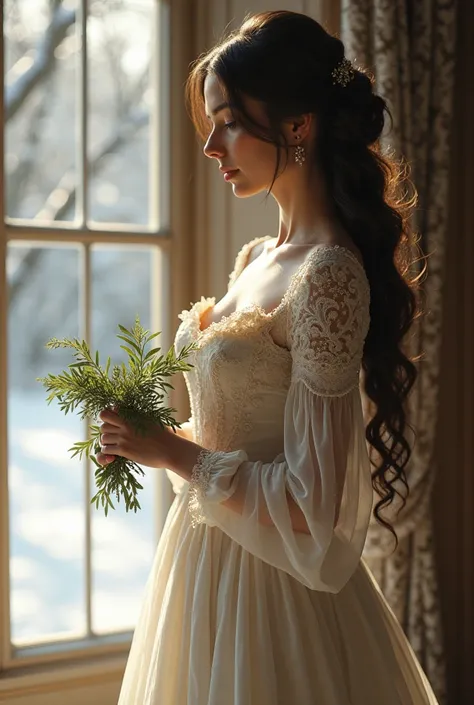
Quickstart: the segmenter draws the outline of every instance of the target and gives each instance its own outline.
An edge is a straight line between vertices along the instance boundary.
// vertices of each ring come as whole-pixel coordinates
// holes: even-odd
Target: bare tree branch
[[[112,78],[114,86],[115,112],[116,119],[119,119],[126,111],[126,82],[124,73],[121,69],[120,60],[124,52],[124,42],[111,31],[107,21],[107,18],[104,14],[101,18],[102,22],[102,30],[106,40],[102,45],[109,64],[110,74]]]
[[[32,90],[51,72],[55,64],[55,50],[64,39],[70,26],[74,24],[76,17],[75,11],[65,9],[59,5],[54,10],[51,22],[38,45],[35,60],[31,67],[26,71],[10,86],[6,86],[4,122],[8,122],[17,112]]]
[[[38,153],[41,142],[44,119],[47,117],[47,113],[51,98],[45,90],[31,115],[30,126],[26,135],[24,144],[22,146],[21,152],[17,166],[9,173],[5,183],[7,213],[11,218],[19,215],[19,207],[24,199],[27,188],[36,166],[38,158]]]
[[[76,21],[75,12],[65,10],[60,4],[62,0],[51,0],[52,20],[39,44],[34,64],[11,86],[7,89],[5,112],[5,122],[12,118],[38,83],[50,76],[56,64],[55,50],[64,39],[70,26]],[[106,157],[115,152],[128,142],[138,130],[148,122],[148,113],[144,111],[137,111],[133,106],[143,92],[148,76],[147,69],[131,89],[127,92],[123,107],[128,103],[128,111],[124,110],[119,117],[123,121],[116,129],[91,160],[89,165],[91,177],[98,174],[106,163]],[[52,221],[63,220],[75,204],[77,185],[75,169],[66,171],[46,201],[45,205],[37,216]],[[13,303],[28,275],[40,262],[44,254],[44,249],[35,247],[28,250],[16,270],[9,287],[9,302]],[[22,178],[32,173],[31,149],[27,149],[18,167],[18,177]],[[33,126],[30,135],[34,144],[39,133]],[[38,118],[42,113],[44,105],[38,108]]]
[[[106,164],[106,157],[111,154],[128,142],[139,129],[148,123],[149,116],[146,111],[137,111],[130,115],[126,123],[119,126],[117,130],[102,146],[90,163],[90,176],[96,176]],[[71,170],[64,174],[60,181],[49,197],[41,213],[41,217],[54,221],[64,219],[70,209],[74,206],[77,188],[75,172]],[[16,271],[14,280],[9,285],[9,305],[12,305],[28,274],[39,262],[44,251],[40,248],[32,248],[24,256]],[[58,198],[58,193],[61,194],[61,205],[57,206]]]
[[[106,157],[115,152],[128,142],[139,129],[148,123],[149,115],[147,111],[138,111],[129,115],[127,121],[120,125],[114,134],[107,139],[89,163],[89,177],[96,176],[106,163]],[[41,217],[50,220],[60,220],[64,219],[68,211],[74,206],[77,187],[74,172],[70,171],[65,173],[60,182],[50,195],[41,211]],[[56,206],[58,189],[63,194],[61,206]]]

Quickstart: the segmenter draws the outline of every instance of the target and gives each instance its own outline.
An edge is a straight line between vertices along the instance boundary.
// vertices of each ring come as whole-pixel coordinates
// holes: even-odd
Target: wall
[[[472,37],[474,22],[474,3],[459,2],[454,124],[451,146],[452,152],[449,229],[447,234],[446,279],[444,290],[444,319],[436,457],[438,462],[434,502],[437,557],[447,659],[449,705],[472,705],[474,701],[474,519],[473,515],[474,497],[474,377],[473,372],[474,350],[474,210],[473,205],[474,183],[474,131],[472,121],[474,109],[474,51]]]

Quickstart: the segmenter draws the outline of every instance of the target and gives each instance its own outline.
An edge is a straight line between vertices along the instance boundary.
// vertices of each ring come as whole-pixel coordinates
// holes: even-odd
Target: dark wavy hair
[[[373,77],[366,71],[355,68],[355,77],[345,86],[333,83],[331,73],[344,57],[344,46],[341,40],[331,35],[315,20],[303,14],[286,11],[272,11],[247,16],[240,28],[226,35],[217,45],[194,61],[186,86],[187,105],[197,131],[206,140],[209,124],[205,116],[203,90],[206,76],[211,73],[217,76],[228,101],[244,128],[255,136],[277,146],[276,168],[269,194],[279,173],[283,154],[288,161],[289,147],[281,128],[283,119],[307,113],[315,114],[317,126],[315,156],[323,174],[336,216],[361,253],[371,290],[370,327],[365,343],[362,363],[365,392],[369,400],[371,417],[366,427],[366,438],[370,445],[373,487],[380,498],[373,511],[376,520],[391,531],[398,546],[398,538],[391,524],[379,514],[398,494],[404,507],[409,489],[404,469],[411,455],[411,447],[404,434],[408,425],[405,401],[417,378],[417,368],[402,350],[402,342],[415,319],[419,316],[417,292],[421,274],[409,278],[416,242],[409,225],[409,216],[418,196],[409,176],[408,164],[382,153],[379,141],[385,122],[384,113],[392,117],[384,99],[373,91]],[[263,126],[255,122],[244,107],[245,95],[258,100],[264,105],[269,125]],[[412,195],[402,189],[403,183],[411,187]]]

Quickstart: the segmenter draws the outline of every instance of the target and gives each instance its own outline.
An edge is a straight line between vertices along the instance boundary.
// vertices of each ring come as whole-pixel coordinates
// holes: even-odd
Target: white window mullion
[[[79,74],[77,108],[79,112],[78,120],[79,130],[77,166],[79,172],[77,182],[76,214],[79,218],[80,228],[87,228],[89,212],[88,204],[89,200],[88,193],[88,78],[87,24],[88,0],[81,0],[81,5],[79,13],[80,21],[77,25],[77,30],[79,34],[81,50],[79,54],[79,64],[78,68]]]
[[[5,303],[7,299],[6,257],[7,242],[5,228],[5,194],[2,180],[2,188],[0,188],[0,221],[1,225],[0,238],[0,438],[6,442],[0,442],[0,672],[11,659],[10,624],[9,535],[8,451],[7,436],[7,411],[8,389],[7,346],[8,311]],[[4,106],[4,53],[2,40],[2,51],[0,51],[0,101],[1,109],[0,114],[2,127],[0,131],[0,164],[4,165],[4,132],[3,128]],[[0,22],[3,28],[3,3],[0,3]]]
[[[170,226],[170,183],[171,179],[170,130],[170,51],[170,9],[168,3],[155,0],[154,15],[154,32],[156,37],[151,58],[149,88],[154,97],[150,117],[151,134],[150,185],[151,194],[150,203],[150,226],[158,232],[162,229],[168,230]],[[169,323],[169,305],[163,301],[163,290],[170,291],[170,260],[168,248],[159,247],[154,250],[153,265],[151,320],[151,329],[163,331],[159,343],[163,350],[167,350],[172,342],[168,339]],[[161,534],[172,499],[172,491],[164,471],[156,474],[154,490],[156,494],[155,534],[157,542]],[[164,402],[170,405],[170,398],[166,396]],[[160,278],[166,276],[166,283]]]
[[[159,226],[159,214],[161,210],[159,201],[161,176],[159,172],[159,163],[158,159],[161,146],[159,136],[160,125],[158,119],[158,109],[159,99],[156,92],[153,89],[159,84],[160,76],[160,66],[159,55],[160,51],[159,40],[159,8],[155,8],[154,19],[154,29],[157,40],[154,44],[150,64],[150,72],[148,89],[154,97],[153,103],[150,107],[150,152],[151,156],[149,164],[149,172],[150,192],[151,196],[149,200],[149,225],[153,230],[157,230]]]
[[[92,637],[92,556],[91,551],[92,547],[91,506],[90,502],[91,494],[91,462],[84,454],[83,463],[85,476],[84,491],[85,512],[84,517],[85,527],[85,553],[84,557],[85,563],[85,601],[87,638]],[[82,326],[81,337],[90,343],[91,337],[91,245],[85,242],[82,246],[82,288],[80,299]],[[86,416],[84,420],[84,433],[87,439],[90,439],[89,420]]]
[[[114,224],[113,228],[101,227],[99,223],[95,229],[74,227],[62,222],[58,228],[53,225],[32,225],[28,222],[20,219],[15,219],[14,224],[7,223],[6,233],[10,233],[10,239],[19,240],[49,242],[59,242],[70,241],[93,244],[98,243],[158,245],[165,248],[169,247],[171,234],[168,228],[163,228],[157,232],[136,226],[132,228]]]
[[[164,2],[157,2],[155,12],[155,30],[157,39],[152,64],[151,79],[155,103],[151,122],[152,126],[153,156],[151,162],[155,178],[152,182],[152,187],[155,186],[152,200],[155,204],[154,218],[151,222],[153,229],[169,227],[170,219],[170,182],[171,178],[170,165],[171,161],[170,148],[170,58],[170,10],[168,4]]]
[[[87,230],[89,215],[89,200],[88,179],[89,175],[88,152],[88,41],[87,33],[88,0],[81,0],[79,30],[81,50],[79,54],[80,58],[78,90],[79,92],[77,104],[79,112],[77,124],[79,125],[78,156],[78,198],[76,202],[76,214],[79,218],[80,227]],[[85,595],[86,629],[88,638],[92,637],[92,559],[91,555],[92,535],[90,503],[91,489],[90,469],[91,463],[84,454],[83,459],[83,467],[85,475],[84,491],[85,511],[84,518],[85,542],[84,553],[85,567]],[[82,326],[81,337],[91,344],[91,323],[90,319],[91,303],[91,243],[82,243],[82,270],[80,300]],[[84,432],[86,439],[90,437],[88,417],[84,421]]]

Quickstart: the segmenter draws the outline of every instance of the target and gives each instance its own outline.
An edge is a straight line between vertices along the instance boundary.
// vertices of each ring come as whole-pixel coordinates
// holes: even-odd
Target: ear
[[[295,142],[300,143],[306,139],[314,128],[314,115],[311,113],[306,113],[301,115],[290,117],[285,120],[283,124],[283,130],[286,138],[289,145],[294,145]]]

